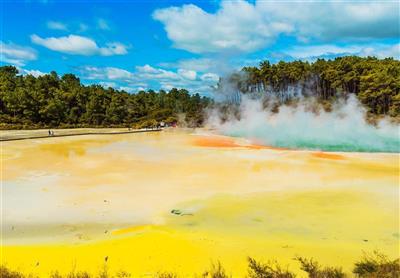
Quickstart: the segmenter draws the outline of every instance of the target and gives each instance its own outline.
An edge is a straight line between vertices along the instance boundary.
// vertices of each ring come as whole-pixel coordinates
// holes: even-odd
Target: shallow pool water
[[[292,258],[298,255],[317,258],[322,264],[339,265],[350,271],[353,262],[360,258],[364,251],[380,250],[392,257],[399,255],[399,202],[398,165],[399,157],[397,153],[328,153],[317,151],[298,151],[253,144],[245,139],[219,136],[203,130],[118,135],[85,136],[9,142],[2,144],[3,263],[28,273],[45,275],[57,268],[62,274],[74,269],[95,272],[104,264],[105,256],[111,273],[123,269],[136,275],[151,275],[160,271],[173,271],[188,277],[193,273],[201,273],[212,261],[219,260],[235,278],[246,274],[246,257],[251,256],[265,261],[274,259],[294,270],[299,268]]]

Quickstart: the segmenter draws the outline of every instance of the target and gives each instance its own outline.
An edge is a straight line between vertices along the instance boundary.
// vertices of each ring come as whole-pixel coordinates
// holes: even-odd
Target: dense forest
[[[225,80],[220,80],[219,87],[222,91],[225,82],[232,84],[241,93],[250,93],[273,97],[284,102],[299,96],[313,96],[328,103],[340,97],[345,97],[349,94],[355,94],[360,101],[365,105],[369,113],[375,115],[388,115],[394,117],[400,116],[400,61],[391,58],[381,59],[370,57],[345,56],[330,60],[319,59],[312,63],[306,61],[280,62],[272,65],[269,61],[262,61],[258,67],[244,67],[241,72],[232,74]]]
[[[204,108],[208,106],[211,100],[198,94],[191,95],[186,89],[172,89],[168,92],[161,90],[157,92],[150,90],[146,92],[142,91],[135,94],[130,94],[124,91],[119,91],[112,88],[104,88],[99,85],[84,86],[74,74],[66,74],[60,77],[55,72],[37,77],[30,75],[19,75],[17,69],[12,66],[2,66],[0,70],[0,128],[27,128],[50,127],[89,127],[112,126],[124,126],[140,128],[156,126],[159,122],[174,123],[181,121],[191,126],[198,126],[202,124],[204,119],[203,112]]]

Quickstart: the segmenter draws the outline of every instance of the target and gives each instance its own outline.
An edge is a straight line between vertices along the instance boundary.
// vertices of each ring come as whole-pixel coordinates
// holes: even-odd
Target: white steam
[[[367,123],[365,119],[365,111],[353,95],[346,101],[334,104],[331,112],[326,112],[322,110],[316,113],[309,110],[309,101],[304,101],[295,107],[280,105],[278,113],[273,113],[267,108],[263,108],[262,101],[242,97],[239,109],[239,117],[230,116],[228,120],[223,120],[220,114],[215,110],[211,112],[208,121],[208,125],[219,130],[222,134],[248,138],[262,144],[279,147],[313,149],[332,151],[356,151],[379,152],[399,152],[400,148],[399,133],[399,125],[390,122],[386,119],[379,121],[376,126]]]

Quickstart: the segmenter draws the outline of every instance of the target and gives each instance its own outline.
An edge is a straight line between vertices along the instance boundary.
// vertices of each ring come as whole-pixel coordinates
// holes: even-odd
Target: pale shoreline
[[[135,133],[157,132],[165,130],[177,130],[183,131],[188,129],[182,127],[174,128],[147,128],[139,129],[117,128],[105,128],[78,128],[44,129],[18,129],[0,130],[0,143],[14,141],[53,138],[67,137],[91,135],[121,135]],[[288,151],[305,152],[321,152],[326,153],[349,154],[356,154],[375,153],[391,155],[400,153],[397,152],[374,152],[352,151],[339,151],[316,149],[309,149],[303,148],[299,149],[293,148],[282,148]],[[237,137],[233,137],[228,135],[218,134],[218,132],[211,132],[215,136],[220,136],[235,139],[240,139]],[[267,145],[262,145],[254,144],[261,147],[275,149],[279,149],[281,148]],[[213,131],[212,129],[204,128],[188,128],[191,130],[204,130]],[[55,134],[51,136],[47,134],[50,129]],[[252,145],[254,143],[250,142],[248,143]],[[246,140],[245,138],[241,138]]]
[[[135,133],[148,132],[161,131],[161,128],[149,129],[138,129],[116,128],[69,128],[65,129],[48,129],[26,130],[1,130],[0,142],[33,139],[37,139],[59,137],[73,136],[90,135],[109,135],[124,134]],[[55,135],[49,136],[48,134],[49,130],[53,131]]]

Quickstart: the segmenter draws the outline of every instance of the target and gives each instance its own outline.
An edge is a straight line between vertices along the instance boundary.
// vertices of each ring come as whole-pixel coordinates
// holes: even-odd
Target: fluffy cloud
[[[149,65],[145,65],[143,66],[137,66],[136,69],[137,71],[136,76],[137,76],[144,79],[173,80],[178,80],[182,77],[180,75],[174,72],[158,68],[155,68]]]
[[[210,93],[211,87],[215,85],[218,80],[218,76],[212,73],[205,73],[198,76],[197,71],[191,70],[179,69],[175,71],[166,70],[161,68],[157,68],[150,65],[146,65],[142,66],[137,66],[135,71],[128,71],[123,69],[112,67],[98,67],[88,66],[77,68],[86,80],[94,80],[105,86],[113,85],[114,88],[124,89],[125,91],[132,92],[138,91],[144,88],[151,88],[156,90],[163,89],[168,90],[174,87],[179,88],[184,88],[188,89],[192,92],[196,92],[204,94]]]
[[[199,93],[205,95],[210,94],[211,90],[211,87],[215,85],[218,80],[218,78],[215,74],[211,73],[204,73],[199,75],[195,70],[185,69],[178,69],[175,71],[165,70],[160,68],[156,68],[146,65],[142,67],[136,67],[137,71],[135,72],[135,76],[137,80],[145,81],[146,83],[150,84],[152,88],[157,89],[162,89],[169,90],[174,87],[179,88],[184,88],[190,90],[188,91]]]
[[[208,53],[226,51],[234,51],[251,52],[263,48],[273,41],[282,33],[290,34],[302,41],[306,41],[311,38],[317,38],[325,40],[338,39],[397,38],[400,33],[398,21],[399,3],[393,1],[365,2],[319,1],[315,2],[271,1],[258,0],[254,4],[242,0],[238,1],[222,1],[218,10],[214,13],[209,13],[194,5],[184,5],[180,7],[172,7],[156,10],[153,14],[153,18],[163,24],[169,39],[174,43],[174,47],[196,53]]]
[[[85,78],[93,80],[112,80],[129,81],[133,79],[134,77],[133,73],[130,72],[126,70],[114,67],[98,67],[87,66],[79,68],[79,71],[85,75]]]
[[[400,58],[400,43],[393,45],[382,45],[374,46],[364,47],[361,53],[361,55],[366,56],[375,56],[381,58],[392,57],[399,60]]]
[[[51,50],[60,52],[68,54],[79,55],[87,55],[85,56],[94,55],[110,56],[113,55],[122,55],[127,54],[127,47],[121,43],[115,42],[111,43],[107,43],[105,47],[99,47],[95,41],[89,38],[83,36],[73,35],[66,36],[55,38],[57,37],[42,38],[35,34],[34,33],[31,37],[32,42],[36,44],[41,45]]]
[[[139,86],[125,86],[115,87],[119,90],[121,90],[125,91],[129,93],[135,93],[140,91],[144,91],[148,90],[147,87],[147,86],[142,87],[144,86],[137,85]]]
[[[348,55],[369,56],[375,56],[381,58],[392,57],[398,59],[400,58],[400,44],[389,45],[385,44],[373,44],[337,46],[338,45],[323,44],[325,45],[300,46],[296,46],[292,47],[285,51],[283,53],[295,59],[313,59],[321,57],[332,57]]]
[[[207,72],[212,73],[216,73],[220,75],[225,75],[230,73],[234,70],[240,70],[245,64],[242,55],[227,56],[223,55],[207,55],[202,58],[192,58],[179,60],[175,62],[169,63],[160,63],[159,65],[164,67],[171,68],[175,68],[188,70],[192,70],[203,73]],[[257,65],[259,63],[259,59],[256,62]]]
[[[29,47],[20,46],[12,43],[5,43],[1,41],[0,42],[0,61],[8,63],[10,63],[17,66],[21,66],[25,65],[28,61],[36,60],[37,58],[37,54],[35,50]]]
[[[199,71],[202,72],[213,70],[217,67],[217,63],[215,59],[205,58],[193,58],[191,59],[187,59],[179,60],[177,63],[168,65],[167,66],[177,67],[182,69]]]
[[[58,30],[64,30],[64,31],[68,30],[67,25],[61,22],[57,21],[49,21],[47,22],[47,26],[49,29]]]
[[[31,75],[35,77],[37,77],[45,75],[46,73],[43,72],[39,70],[31,70],[23,69],[19,69],[19,72],[24,75]]]
[[[201,75],[200,79],[203,81],[212,81],[217,82],[219,80],[219,76],[213,73],[206,73],[202,75]]]
[[[197,75],[196,71],[191,70],[179,69],[178,72],[178,74],[184,78],[188,79],[189,80],[196,80],[197,76]]]
[[[373,2],[365,1],[332,1],[291,2],[259,1],[256,4],[260,11],[269,15],[272,20],[286,20],[294,29],[296,35],[300,38],[319,38],[324,40],[341,39],[357,39],[380,38],[397,38],[400,34],[400,29],[398,21],[399,2],[393,1],[377,1]]]
[[[117,86],[118,85],[114,82],[113,82],[102,81],[98,83],[105,88],[107,88],[111,87],[116,88]]]
[[[174,43],[175,48],[184,49],[196,53],[202,53],[217,52],[222,50],[241,51],[252,51],[261,48],[273,40],[278,33],[291,31],[291,27],[282,22],[269,22],[265,18],[264,14],[260,13],[254,5],[244,1],[223,1],[219,10],[215,14],[211,14],[194,5],[185,5],[181,7],[173,7],[156,10],[153,14],[153,18],[163,23],[168,36]]]

